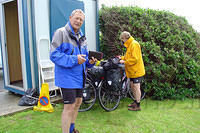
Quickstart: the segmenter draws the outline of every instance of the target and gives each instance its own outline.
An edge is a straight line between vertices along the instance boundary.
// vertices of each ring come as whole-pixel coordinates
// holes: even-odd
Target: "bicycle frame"
[[[112,90],[112,88],[110,88],[109,84],[106,79],[104,72],[103,71],[103,76],[102,73],[101,68],[98,68],[87,72],[87,81],[88,81],[93,85],[89,85],[91,86],[85,89],[89,89],[90,88],[94,90],[89,92],[89,93],[94,96],[95,94],[95,98],[92,99],[92,102],[85,100],[87,101],[83,101],[83,104],[87,105],[88,104],[92,104],[89,106],[85,106],[86,108],[78,111],[86,111],[92,108],[92,107],[95,103],[97,98],[102,108],[106,111],[111,111],[115,110],[118,106],[121,98],[125,98],[129,94],[134,101],[134,97],[130,89],[130,79],[126,77],[124,70],[123,69],[123,74],[121,82],[122,82],[122,89],[118,90]],[[102,76],[100,77],[99,77],[100,75]]]

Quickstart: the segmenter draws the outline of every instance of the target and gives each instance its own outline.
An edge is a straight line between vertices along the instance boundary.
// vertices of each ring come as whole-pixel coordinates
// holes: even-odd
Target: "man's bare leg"
[[[131,82],[131,90],[133,94],[133,96],[134,96],[136,101],[139,102],[140,102],[141,95],[140,84],[141,83],[135,83]]]
[[[75,123],[78,113],[79,108],[82,102],[82,98],[76,98],[74,110],[72,117],[71,123]]]
[[[64,104],[64,106],[61,118],[62,118],[61,123],[62,121],[62,132],[65,133],[69,133],[69,130],[72,119],[72,117],[74,113],[75,103],[71,104]]]
[[[141,92],[140,87],[140,83],[135,83],[131,82],[131,89],[136,101],[135,102],[135,103],[128,107],[132,107],[127,109],[129,110],[132,111],[140,111],[141,110],[140,105]]]

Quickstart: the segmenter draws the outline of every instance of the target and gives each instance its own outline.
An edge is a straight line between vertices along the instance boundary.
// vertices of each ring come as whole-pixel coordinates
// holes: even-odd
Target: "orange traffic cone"
[[[33,110],[36,111],[41,111],[52,112],[54,111],[52,106],[50,102],[49,91],[49,87],[48,83],[43,83],[41,88],[40,95],[38,102],[38,105],[33,107]]]

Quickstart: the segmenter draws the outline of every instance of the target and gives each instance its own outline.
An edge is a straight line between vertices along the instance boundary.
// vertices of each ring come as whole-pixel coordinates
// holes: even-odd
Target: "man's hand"
[[[93,57],[91,57],[93,58],[88,61],[90,62],[88,63],[93,64],[97,62],[97,59]]]
[[[78,64],[82,64],[86,61],[85,57],[87,56],[85,55],[80,54],[76,56],[78,56]]]
[[[126,62],[124,60],[120,60],[120,63],[123,64]]]

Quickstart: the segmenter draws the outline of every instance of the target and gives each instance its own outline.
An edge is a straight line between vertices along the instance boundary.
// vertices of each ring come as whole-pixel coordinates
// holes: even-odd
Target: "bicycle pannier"
[[[114,90],[115,91],[119,91],[121,89],[122,83],[122,70],[121,68],[117,68],[115,69],[111,69],[107,71],[106,72],[106,79],[108,87],[108,89]]]
[[[108,59],[108,60],[103,66],[104,69],[106,70],[118,68],[119,62],[119,58],[115,57],[115,58]]]
[[[96,66],[92,67],[94,68],[88,69],[88,73],[89,73],[91,77],[88,77],[89,79],[92,78],[93,81],[97,81],[98,80],[105,75],[105,73],[103,69],[103,67]]]

